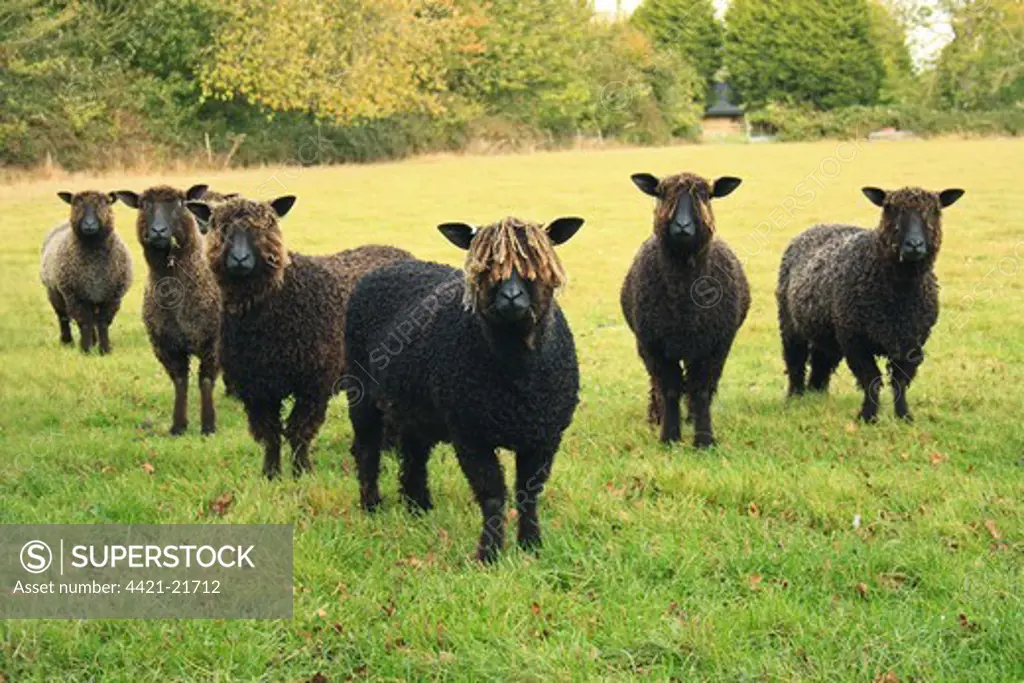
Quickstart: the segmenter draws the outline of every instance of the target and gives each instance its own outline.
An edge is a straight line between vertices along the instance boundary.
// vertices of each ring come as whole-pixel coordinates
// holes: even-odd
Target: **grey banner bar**
[[[264,619],[293,618],[293,525],[209,525],[0,525],[0,619],[67,618],[109,618],[148,619],[171,618]]]

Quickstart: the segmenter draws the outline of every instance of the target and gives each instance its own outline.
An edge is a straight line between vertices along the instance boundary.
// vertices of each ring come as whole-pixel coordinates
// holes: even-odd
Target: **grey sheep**
[[[114,219],[111,206],[116,200],[115,195],[96,191],[86,191],[75,194],[63,191],[57,195],[71,207],[69,220],[50,231],[44,240],[41,255],[41,279],[59,323],[61,344],[73,344],[70,321],[74,319],[80,330],[80,347],[83,352],[89,352],[93,344],[98,341],[99,352],[104,355],[110,352],[109,328],[132,281],[133,269],[131,256],[124,242],[114,231]]]
[[[941,210],[955,203],[965,191],[951,188],[937,194],[913,187],[890,192],[869,186],[862,191],[883,212],[878,228],[871,230],[845,225],[816,225],[796,237],[788,246],[782,258],[776,295],[784,358],[789,380],[789,395],[804,393],[806,365],[810,358],[810,390],[826,392],[832,374],[844,357],[865,395],[858,418],[869,423],[877,419],[879,395],[883,379],[874,357],[886,356],[893,390],[896,416],[911,421],[906,392],[924,358],[923,348],[939,314],[938,285],[933,269],[942,241]]]

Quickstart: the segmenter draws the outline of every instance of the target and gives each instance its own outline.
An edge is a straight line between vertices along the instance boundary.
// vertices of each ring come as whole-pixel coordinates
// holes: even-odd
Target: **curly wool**
[[[938,283],[932,268],[942,240],[941,205],[937,195],[914,187],[888,193],[878,227],[872,230],[846,225],[817,225],[800,234],[786,247],[780,266],[776,296],[784,356],[790,378],[790,394],[804,391],[804,367],[809,353],[811,364],[810,389],[824,391],[834,370],[845,356],[853,369],[857,361],[849,355],[872,357],[880,355],[888,357],[891,369],[898,369],[893,381],[905,382],[898,392],[903,394],[923,358],[923,348],[939,315]],[[918,263],[900,262],[897,223],[900,213],[908,208],[922,211],[931,248],[928,258]],[[854,372],[863,390],[877,392],[877,369],[861,360],[861,367]],[[873,407],[861,416],[871,420]]]
[[[466,283],[464,304],[467,309],[475,311],[479,293],[510,277],[514,270],[524,279],[541,283],[555,292],[566,283],[566,276],[562,265],[543,226],[511,217],[507,217],[497,223],[481,228],[474,236],[465,262]]]
[[[658,186],[661,197],[655,207],[653,233],[641,246],[625,279],[620,294],[621,310],[637,341],[638,350],[650,377],[648,415],[650,422],[662,424],[664,441],[677,439],[674,424],[665,432],[664,406],[661,397],[662,391],[681,392],[692,406],[693,396],[707,393],[709,405],[736,334],[745,320],[751,302],[749,286],[741,264],[728,245],[715,237],[716,226],[711,204],[711,184],[696,174],[683,173],[662,179]],[[694,252],[684,255],[674,253],[668,245],[668,225],[679,201],[685,195],[692,197],[702,216],[702,243]],[[716,300],[709,305],[698,297],[704,285],[713,288]],[[706,425],[698,425],[700,439],[711,440],[710,416]],[[675,378],[681,361],[687,368],[685,384]],[[695,364],[707,369],[707,373],[691,371]]]
[[[283,237],[277,223],[278,218],[269,204],[238,198],[232,198],[213,206],[212,223],[222,228],[211,231],[206,240],[207,257],[212,271],[224,294],[224,305],[229,313],[240,315],[270,296],[283,285],[286,269],[291,263],[291,257],[284,244]],[[234,280],[227,275],[221,253],[225,249],[223,227],[234,224],[244,225],[254,233],[254,249],[260,254],[268,272],[255,282]]]
[[[47,234],[42,245],[40,260],[40,279],[63,327],[69,319],[88,329],[88,334],[83,333],[83,348],[87,348],[86,339],[91,338],[93,326],[108,326],[112,321],[133,281],[133,262],[127,247],[115,230],[110,195],[96,191],[86,191],[77,194],[71,208],[70,220],[56,227]],[[101,225],[101,232],[96,238],[84,238],[76,231],[87,205],[93,208]],[[70,338],[62,337],[62,341],[69,342]]]
[[[159,202],[186,202],[186,193],[178,188],[162,185],[147,189],[139,197],[136,231],[149,268],[142,309],[143,320],[153,352],[175,385],[176,395],[172,433],[181,433],[187,425],[186,405],[190,358],[194,356],[199,360],[200,387],[202,392],[203,432],[208,433],[215,431],[215,410],[212,397],[212,389],[220,372],[218,356],[220,293],[204,254],[204,239],[191,212],[182,206],[173,213],[172,243],[169,249],[154,248],[144,239],[148,229],[145,206]]]

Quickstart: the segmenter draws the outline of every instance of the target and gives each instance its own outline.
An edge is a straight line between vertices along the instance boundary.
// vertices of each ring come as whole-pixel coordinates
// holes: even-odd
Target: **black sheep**
[[[859,418],[867,422],[876,421],[882,377],[874,357],[885,355],[894,392],[896,416],[911,421],[906,392],[923,358],[923,347],[939,314],[938,285],[932,268],[941,246],[941,209],[950,206],[965,193],[961,189],[948,189],[939,194],[911,187],[888,193],[872,186],[862,190],[869,200],[883,209],[879,228],[872,230],[843,225],[817,225],[799,235],[787,247],[781,263],[776,294],[790,396],[805,392],[805,367],[810,356],[810,389],[826,392],[831,375],[844,357],[863,391],[864,399]]]
[[[220,334],[220,361],[226,383],[244,404],[252,437],[264,447],[263,473],[270,479],[279,475],[282,433],[292,446],[294,475],[311,468],[308,450],[324,420],[330,398],[342,390],[345,361],[344,335],[346,303],[358,279],[373,268],[397,260],[414,258],[406,251],[384,246],[366,246],[327,256],[309,256],[286,251],[278,222],[291,208],[296,198],[288,195],[267,203],[235,198],[212,205],[193,201],[186,205],[209,230],[206,241],[207,258],[221,295]],[[282,403],[291,396],[295,403],[284,427],[281,419]]]
[[[362,506],[369,511],[379,506],[378,476],[383,425],[396,429],[401,446],[401,493],[412,511],[432,508],[427,482],[427,461],[435,443],[451,442],[481,510],[484,522],[476,556],[483,562],[493,561],[504,544],[506,488],[496,449],[505,448],[516,452],[515,504],[519,513],[519,542],[525,549],[541,544],[536,502],[550,473],[556,451],[578,403],[578,366],[572,334],[554,296],[565,275],[553,248],[573,237],[584,221],[579,218],[559,218],[546,227],[510,218],[480,229],[461,223],[446,223],[439,229],[455,245],[468,251],[465,273],[440,264],[415,261],[394,264],[375,271],[361,280],[350,300],[346,333],[351,371],[366,396],[350,398],[349,411],[355,434],[353,449],[359,472]]]
[[[725,197],[741,184],[740,178],[723,177],[711,183],[697,175],[685,173],[660,179],[648,174],[634,174],[631,179],[643,192],[657,199],[654,217],[654,233],[641,247],[623,284],[620,301],[624,315],[637,340],[638,351],[650,376],[649,421],[661,425],[661,442],[680,441],[680,398],[686,396],[689,420],[695,423],[694,447],[707,447],[714,444],[710,408],[733,341],[748,312],[750,301],[749,287],[739,260],[724,242],[716,238],[711,199]]]

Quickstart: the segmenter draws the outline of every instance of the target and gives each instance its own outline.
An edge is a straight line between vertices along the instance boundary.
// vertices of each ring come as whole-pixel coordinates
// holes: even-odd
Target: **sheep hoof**
[[[480,545],[477,550],[476,557],[478,561],[486,565],[494,564],[498,560],[499,549],[495,546],[484,546]]]
[[[405,499],[406,507],[409,513],[415,516],[422,516],[432,510],[434,506],[429,499],[415,499],[407,497]]]
[[[713,447],[717,444],[715,440],[711,435],[697,435],[694,439],[693,444],[694,448],[701,449],[705,449]]]
[[[858,419],[863,422],[867,424],[874,424],[878,422],[877,414],[873,413],[866,413],[862,410],[858,415]]]
[[[187,428],[187,422],[182,424],[177,424],[173,425],[169,430],[169,436],[178,436],[184,434]]]
[[[536,554],[541,549],[542,545],[541,537],[538,534],[533,536],[519,538],[518,543],[521,549],[525,552]]]
[[[61,337],[60,342],[62,345],[66,346],[70,346],[74,344],[74,341],[72,337],[68,336],[69,337]]]
[[[911,424],[915,421],[913,416],[909,411],[903,414],[897,416],[905,422]]]
[[[204,436],[212,435],[216,433],[216,425],[203,425],[201,429],[201,434]]]
[[[361,506],[364,511],[368,513],[375,513],[380,509],[382,501],[379,495],[372,497],[364,497],[361,502]]]

